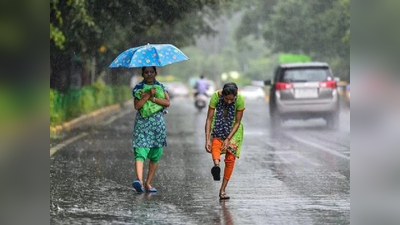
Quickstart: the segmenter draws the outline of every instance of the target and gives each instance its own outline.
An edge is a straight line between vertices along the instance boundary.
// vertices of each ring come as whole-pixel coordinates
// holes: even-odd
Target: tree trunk
[[[82,84],[83,86],[88,85],[90,85],[90,65],[87,61],[86,58],[83,63],[82,80]]]

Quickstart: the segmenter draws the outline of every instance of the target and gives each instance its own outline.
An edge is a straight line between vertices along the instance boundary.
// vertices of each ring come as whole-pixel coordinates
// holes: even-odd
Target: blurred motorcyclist
[[[194,85],[195,90],[194,97],[195,97],[200,94],[203,94],[207,96],[208,97],[207,93],[206,93],[210,85],[209,85],[208,81],[204,79],[204,75],[202,74],[200,77],[200,79],[196,81],[195,86]]]

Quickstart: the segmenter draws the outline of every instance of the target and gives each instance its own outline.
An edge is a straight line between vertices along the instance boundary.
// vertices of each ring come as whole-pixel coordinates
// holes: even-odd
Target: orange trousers
[[[233,171],[234,166],[236,158],[231,152],[227,151],[226,152],[225,158],[224,163],[225,161],[224,179],[229,181],[230,178]],[[211,154],[212,152],[212,159],[215,160],[217,159],[220,160],[221,150],[223,142],[218,138],[213,138],[212,143]]]

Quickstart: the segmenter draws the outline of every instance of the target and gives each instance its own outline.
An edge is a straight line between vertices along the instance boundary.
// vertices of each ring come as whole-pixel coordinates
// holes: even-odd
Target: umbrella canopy
[[[173,45],[169,44],[148,44],[146,45],[129,49],[123,52],[110,64],[109,68],[125,67],[130,68],[152,66],[163,66],[182,61],[189,59],[183,52]]]

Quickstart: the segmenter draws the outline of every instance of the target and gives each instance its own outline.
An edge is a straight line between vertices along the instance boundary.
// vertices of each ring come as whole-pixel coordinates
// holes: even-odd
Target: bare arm
[[[153,95],[151,91],[147,91],[149,92],[143,92],[140,100],[135,98],[134,101],[134,106],[136,110],[138,110],[143,107],[143,106],[147,100],[153,101],[153,102],[157,104],[165,107],[169,107],[170,105],[170,101],[169,96],[167,92],[164,92],[165,96],[165,98],[164,99],[158,98],[153,98],[154,92]]]
[[[165,98],[157,98],[153,97],[155,98],[152,97],[150,100],[157,104],[165,107],[169,107],[170,105],[170,101],[169,96],[167,92],[164,92],[165,96]]]
[[[150,92],[143,92],[141,96],[141,99],[140,100],[136,98],[134,100],[134,107],[137,111],[138,110],[143,107],[143,106],[148,99],[149,101],[149,99],[151,96]]]
[[[210,107],[209,108],[207,114],[206,122],[205,127],[205,133],[206,147],[206,151],[210,153],[211,151],[211,139],[210,141],[211,135],[211,124],[215,109]]]

